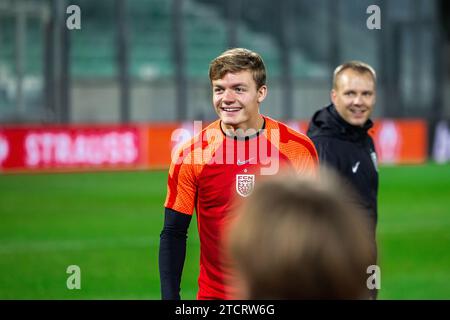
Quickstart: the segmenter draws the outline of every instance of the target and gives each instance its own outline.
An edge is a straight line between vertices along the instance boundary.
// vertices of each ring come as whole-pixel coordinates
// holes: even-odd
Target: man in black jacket
[[[350,61],[339,66],[335,69],[333,79],[333,87],[331,91],[331,98],[332,104],[316,112],[311,120],[307,134],[315,144],[321,164],[330,167],[335,170],[348,181],[359,196],[356,200],[365,208],[372,225],[374,241],[377,219],[377,203],[378,181],[377,158],[372,138],[368,135],[368,131],[374,124],[369,118],[373,110],[376,99],[376,73],[372,67],[360,61]]]

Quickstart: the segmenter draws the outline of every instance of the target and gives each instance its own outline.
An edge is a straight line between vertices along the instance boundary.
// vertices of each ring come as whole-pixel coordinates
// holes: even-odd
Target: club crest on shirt
[[[254,188],[255,180],[255,175],[247,174],[237,174],[236,177],[236,190],[239,195],[243,197],[246,197],[250,195]]]

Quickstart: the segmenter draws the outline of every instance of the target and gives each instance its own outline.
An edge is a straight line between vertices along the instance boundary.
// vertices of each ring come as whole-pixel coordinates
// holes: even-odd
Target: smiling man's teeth
[[[223,108],[223,110],[229,112],[237,111],[240,109],[234,108]]]
[[[351,112],[356,113],[363,113],[364,111],[365,110],[355,109],[351,109],[350,108]]]

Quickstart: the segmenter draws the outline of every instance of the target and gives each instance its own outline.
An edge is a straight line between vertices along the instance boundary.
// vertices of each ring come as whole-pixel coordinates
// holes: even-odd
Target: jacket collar
[[[373,123],[370,119],[361,127],[352,125],[346,122],[339,114],[333,104],[331,104],[326,107],[316,112],[310,124],[308,131],[308,136],[312,137],[323,136],[328,136],[338,138],[344,140],[357,142],[358,141],[363,141],[367,136],[367,131],[373,127]]]
[[[358,126],[355,126],[350,124],[341,117],[339,113],[338,113],[334,104],[331,104],[326,108],[329,109],[332,116],[338,122],[341,129],[344,133],[354,134],[359,135],[365,135],[369,129],[373,127],[373,123],[372,120],[368,119],[364,124],[362,127]]]

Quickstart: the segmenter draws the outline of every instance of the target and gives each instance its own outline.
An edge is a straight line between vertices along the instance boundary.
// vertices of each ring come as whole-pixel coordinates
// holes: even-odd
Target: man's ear
[[[334,104],[335,104],[336,96],[337,95],[335,89],[332,89],[330,93],[330,98],[333,103]]]
[[[267,91],[268,89],[266,85],[261,86],[258,90],[258,103],[260,103],[265,99],[267,95]]]

